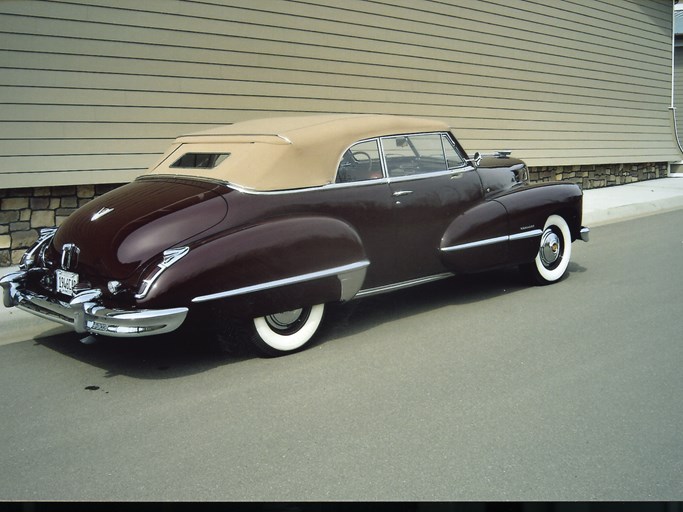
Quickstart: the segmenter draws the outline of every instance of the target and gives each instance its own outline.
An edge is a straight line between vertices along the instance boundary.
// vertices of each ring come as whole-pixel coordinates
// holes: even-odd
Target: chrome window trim
[[[360,181],[341,183],[331,183],[318,186],[294,189],[270,191],[259,191],[242,187],[238,185],[228,182],[222,182],[227,186],[237,191],[250,195],[277,195],[292,194],[341,188],[349,188],[353,187],[395,183],[404,181],[419,180],[459,174],[475,170],[471,165],[466,165],[461,169],[453,169],[428,173],[418,174],[407,176],[388,178],[387,177]]]
[[[450,132],[418,132],[410,134],[399,134],[379,137],[382,162],[384,169],[384,174],[390,182],[395,181],[405,181],[407,180],[438,176],[448,174],[452,174],[474,170],[474,166],[468,164],[467,159],[460,154],[457,147],[453,144]],[[388,175],[388,167],[386,161],[386,153],[384,150],[384,145],[383,140],[398,137],[410,137],[430,135],[436,135],[439,134],[442,153],[444,157],[445,169],[441,171],[434,171],[416,174],[408,176],[392,177]],[[460,155],[462,162],[459,166],[450,168],[448,162],[443,145],[443,137],[448,138],[449,142],[456,153]]]
[[[351,144],[342,151],[338,158],[334,177],[334,181],[329,184],[323,185],[323,186],[356,184],[369,183],[374,183],[387,178],[386,167],[383,158],[381,145],[379,137],[369,137],[371,138],[361,139]],[[379,154],[382,173],[382,178],[374,178],[350,182],[337,182],[339,167],[346,151],[359,144],[374,141],[376,142]]]
[[[465,161],[461,167],[454,168],[450,168],[449,171],[451,175],[462,174],[462,173],[472,171],[476,169],[476,168],[469,163]]]
[[[452,134],[447,131],[440,131],[436,132],[418,132],[403,134],[395,134],[361,139],[351,144],[342,151],[337,161],[336,168],[338,169],[345,152],[357,144],[375,140],[378,144],[382,169],[383,178],[379,178],[354,182],[344,183],[336,183],[337,172],[335,172],[334,182],[323,186],[356,184],[372,182],[373,183],[383,179],[391,181],[392,180],[425,176],[434,176],[449,172],[449,173],[466,171],[469,166],[473,171],[474,167],[467,165],[467,159],[461,155],[462,162],[460,166],[449,168],[443,145],[443,137],[448,138],[449,142],[456,153],[460,154],[457,148],[452,141]],[[428,135],[439,135],[446,168],[442,171],[435,171],[413,175],[406,177],[390,177],[388,174],[386,159],[386,154],[383,141],[390,138],[403,137],[430,136]]]
[[[441,251],[446,252],[451,252],[485,246],[503,242],[513,241],[518,240],[536,237],[542,235],[542,230],[538,229],[521,233],[490,238],[467,243],[450,246],[441,248]]]
[[[389,179],[385,177],[374,179],[340,183],[333,183],[313,188],[313,190],[325,190],[339,188],[347,188],[357,186],[367,186],[379,184],[389,184]],[[310,188],[308,189],[298,189],[301,191],[307,190],[311,190]]]
[[[250,195],[277,195],[294,194],[339,188],[346,188],[360,186],[368,186],[380,184],[388,184],[389,180],[386,178],[379,178],[375,179],[342,183],[331,183],[323,185],[302,188],[267,191],[261,191],[247,188],[228,182],[222,182],[227,186],[239,192]]]
[[[174,178],[199,179],[222,184],[242,193],[250,195],[279,195],[303,193],[313,191],[381,184],[419,179],[424,179],[446,175],[466,172],[475,170],[474,166],[468,164],[466,158],[461,167],[452,168],[443,170],[398,177],[388,177],[384,150],[380,139],[402,136],[430,135],[439,134],[450,138],[450,132],[417,132],[409,134],[398,134],[380,137],[372,137],[356,141],[343,150],[337,162],[337,170],[344,153],[353,146],[359,143],[377,140],[380,153],[383,177],[374,179],[340,183],[336,182],[337,175],[335,170],[334,182],[308,187],[277,190],[257,190],[241,186],[232,182],[215,179],[194,177],[181,174],[159,174],[149,177],[160,178],[166,176]],[[137,179],[145,179],[148,175],[142,175]],[[456,151],[457,147],[453,146]]]
[[[192,303],[198,303],[257,292],[288,285],[300,283],[322,278],[331,277],[350,272],[367,268],[371,263],[367,260],[363,260],[357,262],[327,269],[261,283],[201,296],[196,297],[192,299]]]
[[[443,147],[442,138],[445,132],[417,132],[419,133],[391,135],[380,137],[380,149],[382,156],[382,160],[384,168],[384,175],[388,177],[389,180],[400,181],[405,181],[406,178],[410,179],[422,176],[433,176],[448,172],[447,165],[447,161]],[[442,155],[444,159],[445,169],[440,171],[435,171],[413,174],[414,175],[393,177],[389,175],[384,144],[385,139],[389,139],[401,137],[411,137],[428,136],[430,135],[438,135],[442,151]],[[410,143],[413,148],[412,143]]]
[[[392,183],[401,182],[429,178],[433,178],[443,176],[449,176],[453,174],[453,170],[444,170],[442,171],[435,171],[428,173],[422,173],[405,176],[389,177],[387,182]]]
[[[444,138],[448,139],[448,142],[454,151],[461,159],[460,165],[452,167],[448,167],[449,170],[454,171],[458,170],[463,167],[467,167],[467,159],[463,157],[458,150],[455,144],[453,144],[453,140],[450,133],[442,132],[441,143],[442,141],[442,147],[447,166],[448,166],[448,158],[446,155],[445,147],[443,146],[444,142]]]

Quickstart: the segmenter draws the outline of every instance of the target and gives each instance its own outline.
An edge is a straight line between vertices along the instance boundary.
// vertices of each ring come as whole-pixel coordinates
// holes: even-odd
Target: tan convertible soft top
[[[412,133],[449,131],[448,125],[439,121],[407,117],[384,115],[319,115],[257,119],[220,127],[194,134],[179,137],[158,163],[149,170],[150,174],[169,174],[216,179],[247,189],[259,191],[270,191],[322,186],[333,182],[342,153],[355,142],[372,137]],[[198,154],[229,155],[213,168],[180,166],[176,163],[186,154]]]

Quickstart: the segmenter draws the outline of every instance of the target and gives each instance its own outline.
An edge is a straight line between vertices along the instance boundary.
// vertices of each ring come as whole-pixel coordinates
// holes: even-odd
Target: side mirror
[[[473,156],[469,161],[475,168],[479,167],[480,164],[482,159],[482,156],[479,151],[475,152]]]

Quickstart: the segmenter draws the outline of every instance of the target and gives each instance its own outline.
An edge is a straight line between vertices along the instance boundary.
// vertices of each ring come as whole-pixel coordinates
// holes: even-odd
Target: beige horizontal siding
[[[0,187],[127,181],[144,170],[176,135],[256,117],[302,113],[353,112],[389,113],[440,118],[451,122],[468,152],[510,149],[533,166],[680,160],[670,117],[672,5],[668,0],[595,0],[535,1],[433,0],[316,2],[255,0],[237,7],[222,1],[119,0],[83,2],[1,2],[0,14]]]

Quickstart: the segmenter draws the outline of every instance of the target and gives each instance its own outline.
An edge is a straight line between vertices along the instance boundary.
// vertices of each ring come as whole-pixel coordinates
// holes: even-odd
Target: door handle
[[[413,193],[413,191],[411,190],[399,190],[401,191],[397,191],[393,192],[392,196],[394,197],[398,197],[408,195]]]

